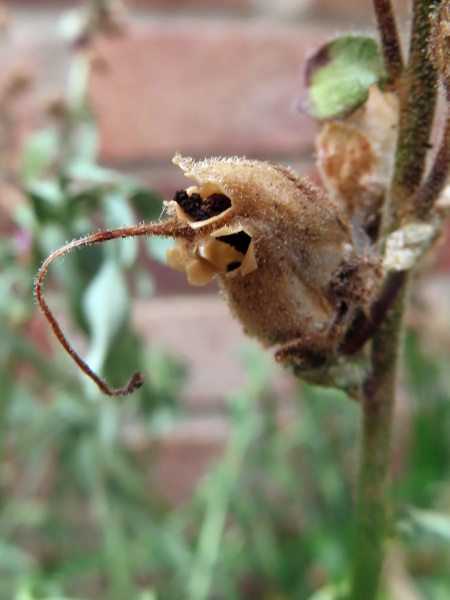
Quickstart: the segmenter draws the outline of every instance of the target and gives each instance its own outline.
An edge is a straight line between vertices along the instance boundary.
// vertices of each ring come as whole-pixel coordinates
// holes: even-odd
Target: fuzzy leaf
[[[317,119],[326,119],[335,118],[344,115],[364,103],[367,99],[370,86],[375,83],[382,84],[386,76],[382,56],[377,41],[371,37],[359,35],[346,35],[338,38],[323,46],[308,59],[305,74],[308,91],[308,97],[301,107]]]

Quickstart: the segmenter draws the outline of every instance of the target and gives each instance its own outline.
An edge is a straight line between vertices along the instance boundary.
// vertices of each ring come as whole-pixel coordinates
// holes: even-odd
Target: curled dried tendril
[[[99,232],[68,243],[54,252],[44,261],[35,278],[35,294],[38,304],[59,342],[80,368],[98,387],[100,391],[109,396],[121,396],[131,394],[142,386],[144,380],[143,373],[135,372],[130,379],[123,387],[115,389],[110,387],[102,378],[97,375],[71,346],[43,296],[43,282],[46,273],[51,264],[58,258],[77,248],[106,242],[110,240],[151,235],[169,236],[173,234],[173,225],[168,222],[145,224]],[[178,235],[184,235],[181,228]]]

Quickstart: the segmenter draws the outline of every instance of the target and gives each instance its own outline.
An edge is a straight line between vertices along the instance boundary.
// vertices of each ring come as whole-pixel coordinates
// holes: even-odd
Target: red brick
[[[181,423],[165,436],[157,446],[158,453],[155,468],[158,485],[168,500],[172,505],[179,505],[190,498],[201,479],[222,456],[229,435],[229,424],[224,417],[216,416],[199,418],[195,420]]]
[[[204,21],[169,23],[165,21],[136,29],[128,36],[120,39],[103,41],[100,47],[101,54],[107,61],[106,68],[94,74],[91,84],[91,96],[100,124],[102,139],[102,156],[105,161],[119,163],[172,157],[176,150],[197,156],[216,154],[229,155],[273,156],[312,151],[315,126],[313,122],[295,113],[292,107],[294,100],[300,89],[302,61],[307,50],[326,37],[327,31],[310,29],[306,31],[286,26],[242,22],[212,23]]]
[[[160,10],[169,13],[178,10],[185,12],[192,10],[216,11],[219,10],[222,12],[236,11],[249,11],[255,4],[254,0],[130,0],[130,7],[141,7],[156,10]]]
[[[2,56],[0,78],[0,100],[2,116],[2,121],[0,125],[0,134],[3,146],[2,150],[6,152],[5,167],[12,172],[16,168],[21,146],[29,133],[36,126],[37,118],[35,87],[37,72],[37,66],[35,58],[36,49],[34,44],[26,41],[14,31],[0,39],[0,56]]]
[[[220,459],[228,438],[230,425],[224,407],[226,399],[233,390],[242,389],[246,381],[246,369],[237,351],[246,340],[239,323],[232,317],[227,305],[217,294],[204,297],[191,298],[181,297],[154,299],[149,302],[138,301],[134,303],[133,321],[148,344],[167,351],[187,366],[189,376],[181,392],[185,412],[190,418],[180,423],[157,443],[158,455],[155,474],[162,490],[172,504],[178,504],[188,499],[201,478],[208,470],[213,462]],[[274,366],[268,375],[271,387],[277,399],[278,409],[291,409],[290,401],[297,395],[297,382],[292,374],[276,365],[268,350],[267,360]],[[145,437],[141,449],[138,434],[132,433],[129,440],[135,448],[145,452]]]
[[[156,298],[150,301],[135,301],[132,321],[150,345],[165,350],[188,366],[189,378],[183,390],[183,396],[190,410],[207,409],[211,411],[223,408],[224,399],[231,389],[237,389],[243,386],[245,382],[246,370],[236,351],[246,341],[250,343],[243,333],[239,322],[233,318],[226,303],[217,293],[213,295],[198,297],[176,297]],[[279,398],[292,397],[296,379],[287,371],[276,365],[268,350],[268,361],[273,363],[273,372],[270,379]],[[179,278],[186,277],[178,272]]]
[[[328,17],[335,18],[337,15],[340,19],[341,23],[347,20],[350,26],[350,20],[354,18],[375,22],[374,19],[373,0],[341,0],[337,2],[334,0],[311,0],[311,7],[314,12],[324,17]],[[393,5],[395,13],[399,19],[399,26],[403,26],[405,15],[409,10],[412,4],[411,0],[393,0]]]

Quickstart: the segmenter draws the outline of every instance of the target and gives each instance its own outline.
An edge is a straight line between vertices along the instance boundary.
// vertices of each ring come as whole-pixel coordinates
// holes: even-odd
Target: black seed
[[[226,210],[231,207],[231,200],[223,194],[217,193],[206,198],[203,202],[203,209],[208,212],[211,216],[215,216],[220,214]]]
[[[243,231],[228,235],[220,236],[215,239],[227,243],[238,251],[245,255],[247,251],[251,241],[251,237]]]
[[[229,198],[222,194],[213,194],[204,200],[202,198],[197,192],[190,195],[187,194],[186,190],[180,190],[175,193],[174,200],[177,202],[187,215],[196,221],[202,221],[220,214],[232,206]]]

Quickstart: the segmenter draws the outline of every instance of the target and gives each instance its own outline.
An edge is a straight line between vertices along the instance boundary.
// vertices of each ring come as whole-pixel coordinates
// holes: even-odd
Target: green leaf
[[[313,593],[314,594],[307,599],[309,600],[337,600],[338,598],[342,598],[348,594],[348,582],[343,582],[339,584],[333,584],[322,587]]]
[[[41,223],[47,221],[61,221],[61,210],[64,199],[57,181],[53,180],[39,181],[34,179],[27,187],[27,191],[31,199],[35,214],[37,218]]]
[[[70,178],[90,185],[101,184],[116,184],[121,182],[125,178],[117,172],[113,170],[98,166],[90,161],[79,158],[80,159],[74,159],[67,168],[67,174]]]
[[[107,227],[113,229],[122,227],[128,225],[132,225],[136,223],[136,218],[133,211],[122,194],[117,193],[115,194],[111,193],[106,196],[104,200],[104,208]],[[125,267],[129,267],[136,261],[138,252],[138,238],[130,238],[107,244],[105,248],[106,253],[110,258],[115,260]]]
[[[127,328],[120,332],[122,333],[114,339],[114,343],[110,345],[108,353],[103,370],[105,377],[112,386],[117,387],[123,385],[125,380],[130,377],[131,373],[138,370],[146,370],[147,365],[141,362],[142,348],[137,335],[132,332]],[[143,393],[141,389],[138,393]],[[143,387],[147,386],[145,382]]]
[[[409,516],[413,522],[426,532],[450,541],[450,514],[445,514],[429,510],[425,510],[413,508],[409,508]]]
[[[122,328],[126,321],[129,313],[129,297],[126,282],[121,269],[115,262],[108,260],[103,265],[88,287],[83,298],[83,309],[91,334],[91,344],[87,359],[88,364],[97,372],[101,370],[109,349],[110,345]]]
[[[168,266],[166,258],[166,251],[175,244],[172,238],[165,238],[151,237],[146,240],[146,245],[149,253],[151,257],[159,262],[165,266]]]
[[[377,41],[371,37],[359,35],[342,36],[323,46],[308,59],[306,66],[306,80],[308,88],[308,98],[305,107],[308,113],[318,119],[338,118],[363,104],[367,99],[370,86],[374,84],[382,85],[386,77],[382,56]]]
[[[100,142],[98,129],[96,123],[88,115],[84,119],[79,121],[77,127],[72,134],[72,150],[73,154],[71,158],[74,161],[80,160],[93,163],[97,160]],[[83,70],[83,62],[81,68]]]
[[[139,593],[137,600],[157,600],[157,596],[155,591],[152,589],[147,589],[149,590],[144,590]]]
[[[29,138],[25,145],[22,158],[21,170],[21,179],[28,184],[31,180],[42,177],[46,172],[52,162],[57,156],[59,145],[59,138],[57,132],[51,129],[44,129],[36,133]]]
[[[161,217],[163,208],[162,205],[162,199],[158,194],[150,190],[142,188],[137,190],[131,197],[131,201],[139,214],[145,221],[153,221],[157,220]]]
[[[24,550],[17,546],[4,540],[0,540],[0,571],[25,571],[35,567],[35,558]]]

